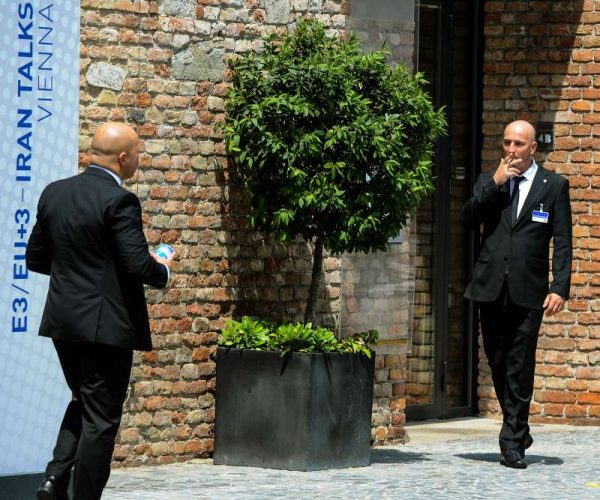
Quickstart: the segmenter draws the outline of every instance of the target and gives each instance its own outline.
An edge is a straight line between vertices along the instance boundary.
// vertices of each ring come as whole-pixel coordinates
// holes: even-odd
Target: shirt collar
[[[102,170],[106,172],[112,176],[118,184],[119,186],[123,186],[123,181],[117,174],[110,170],[104,167],[98,165],[92,164],[89,165],[90,168],[94,168]]]
[[[538,169],[538,166],[534,159],[532,159],[532,163],[528,169],[520,176],[524,177],[527,181],[532,181],[536,174]]]

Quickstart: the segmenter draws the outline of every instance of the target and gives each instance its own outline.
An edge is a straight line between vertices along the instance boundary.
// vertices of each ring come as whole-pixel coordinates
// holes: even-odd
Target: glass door
[[[428,90],[437,106],[445,106],[449,124],[448,133],[437,145],[433,171],[436,181],[436,191],[419,209],[416,224],[416,270],[413,341],[407,368],[407,419],[444,418],[474,414],[475,397],[476,335],[473,329],[472,312],[463,296],[468,280],[472,247],[469,233],[462,226],[460,220],[461,207],[470,195],[471,178],[477,155],[477,123],[475,111],[477,107],[476,49],[477,45],[477,14],[468,0],[427,0],[418,3],[418,69],[428,80]]]

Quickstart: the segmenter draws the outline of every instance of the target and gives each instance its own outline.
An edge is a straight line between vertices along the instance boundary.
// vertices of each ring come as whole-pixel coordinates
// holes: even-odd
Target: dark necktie
[[[521,182],[526,179],[522,176],[518,176],[513,178],[513,188],[510,199],[511,211],[511,220],[513,226],[516,222],[518,214],[519,196],[519,186]]]

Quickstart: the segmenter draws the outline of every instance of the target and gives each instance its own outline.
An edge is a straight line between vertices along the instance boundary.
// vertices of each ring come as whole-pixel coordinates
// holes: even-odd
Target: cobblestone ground
[[[114,470],[102,500],[134,500],[138,499],[169,500],[236,498],[244,499],[283,498],[301,499],[306,498],[377,498],[412,499],[416,498],[471,499],[600,499],[600,428],[584,428],[572,431],[534,435],[535,443],[526,456],[530,467],[525,470],[508,469],[499,465],[499,455],[493,438],[475,438],[439,443],[377,448],[372,451],[372,465],[364,468],[330,470],[313,472],[298,472],[242,467],[215,466],[209,461],[195,461],[183,464]]]

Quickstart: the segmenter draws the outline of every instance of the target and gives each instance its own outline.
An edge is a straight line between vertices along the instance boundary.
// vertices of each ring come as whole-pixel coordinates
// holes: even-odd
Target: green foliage
[[[392,69],[386,61],[387,51],[364,54],[356,38],[328,37],[324,25],[313,20],[299,22],[295,32],[279,40],[273,35],[265,39],[264,51],[247,55],[232,62],[234,74],[233,86],[226,102],[228,120],[223,126],[227,151],[235,160],[250,197],[250,225],[258,230],[274,233],[280,241],[289,242],[300,236],[306,240],[320,239],[329,252],[385,250],[389,237],[396,236],[423,199],[432,192],[431,159],[434,141],[446,128],[442,110],[435,111],[423,87],[423,75],[411,76],[401,64]]]
[[[374,330],[358,334],[338,340],[333,332],[324,328],[313,329],[312,324],[288,323],[279,325],[263,320],[253,320],[245,315],[240,322],[229,320],[222,332],[221,339],[218,345],[225,347],[244,349],[282,351],[282,356],[294,352],[307,352],[322,353],[329,352],[352,353],[360,353],[370,358],[373,354],[368,346],[376,344],[379,334]]]
[[[245,315],[240,322],[228,320],[225,327],[222,331],[220,345],[224,347],[229,347],[253,349],[269,349],[270,341],[270,329],[266,323],[262,321],[255,321]]]

